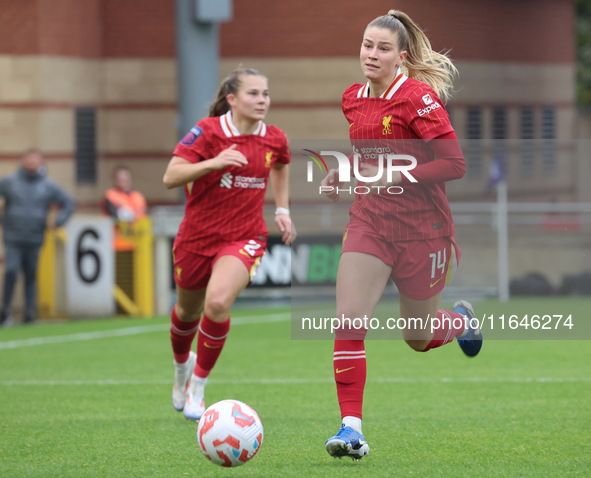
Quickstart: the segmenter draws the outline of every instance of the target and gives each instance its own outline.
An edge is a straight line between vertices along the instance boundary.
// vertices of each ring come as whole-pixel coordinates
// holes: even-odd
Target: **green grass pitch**
[[[328,341],[291,341],[288,310],[239,310],[232,314],[243,321],[234,325],[206,392],[207,405],[227,397],[241,400],[252,406],[262,418],[265,434],[261,451],[252,461],[237,469],[224,469],[211,464],[200,453],[195,438],[196,427],[171,407],[172,359],[166,318],[145,320],[115,319],[39,325],[0,330],[0,477],[150,477],[217,476],[276,477],[293,476],[334,477],[361,476],[539,477],[591,476],[591,343],[587,341],[487,341],[476,359],[465,358],[455,342],[425,354],[415,353],[401,341],[367,341],[368,374],[364,408],[364,434],[371,447],[370,456],[359,462],[332,459],[324,450],[324,441],[338,430],[340,419],[332,373],[332,343]],[[529,307],[546,307],[549,313],[572,313],[577,320],[590,320],[591,299],[520,299],[501,306],[497,301],[475,302],[477,313],[527,312]],[[54,343],[25,342],[29,339],[54,337]],[[85,334],[103,331],[106,337]]]

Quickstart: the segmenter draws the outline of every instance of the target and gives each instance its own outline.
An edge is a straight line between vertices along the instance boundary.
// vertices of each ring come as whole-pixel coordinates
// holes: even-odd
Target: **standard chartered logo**
[[[261,178],[241,176],[234,176],[228,172],[221,177],[220,183],[220,187],[224,187],[230,189],[233,187],[237,188],[250,189],[265,189],[266,185],[265,178]]]
[[[232,182],[233,176],[232,174],[228,172],[222,176],[220,183],[220,187],[225,187],[231,190],[232,186]]]

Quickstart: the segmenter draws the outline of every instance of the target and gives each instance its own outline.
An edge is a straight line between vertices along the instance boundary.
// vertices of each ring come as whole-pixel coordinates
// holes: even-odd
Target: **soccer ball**
[[[210,406],[204,413],[197,428],[197,441],[205,457],[215,464],[225,467],[234,467],[242,465],[254,457],[260,449],[263,439],[263,425],[257,413],[250,407],[244,403],[236,400],[224,400]]]

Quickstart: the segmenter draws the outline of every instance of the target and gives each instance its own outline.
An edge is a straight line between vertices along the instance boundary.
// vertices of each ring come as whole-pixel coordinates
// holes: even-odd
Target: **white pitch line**
[[[591,382],[591,377],[528,377],[524,378],[508,377],[489,378],[485,377],[461,378],[421,378],[393,377],[368,380],[372,383],[404,383],[408,384],[421,383],[586,383]],[[13,381],[0,381],[0,386],[29,386],[84,385],[102,385],[106,386],[129,385],[169,385],[172,380],[57,380],[41,381],[35,380]],[[284,379],[212,379],[207,383],[223,385],[231,385],[250,384],[263,385],[286,384],[325,384],[334,383],[334,378],[306,379]]]
[[[41,337],[28,339],[0,342],[0,350],[5,349],[11,349],[30,346],[91,340],[114,337],[137,335],[147,333],[166,331],[170,329],[170,324],[160,324],[156,325],[140,326],[100,331],[57,336]],[[270,314],[265,316],[255,317],[239,317],[232,320],[231,326],[261,323],[286,321],[290,320],[290,316],[287,312],[286,314]]]

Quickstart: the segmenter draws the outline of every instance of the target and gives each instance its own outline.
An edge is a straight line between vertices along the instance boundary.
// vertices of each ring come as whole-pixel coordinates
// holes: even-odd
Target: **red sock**
[[[353,416],[361,419],[362,415],[363,393],[366,380],[366,360],[364,344],[364,339],[367,331],[365,329],[355,330],[337,330],[335,335],[333,364],[339,404],[342,418],[346,416]],[[356,339],[352,338],[356,335]]]
[[[210,372],[213,368],[222,350],[230,328],[230,317],[226,321],[220,323],[212,321],[204,314],[199,331],[197,342],[197,361],[194,372],[196,376],[203,378],[207,378]]]
[[[439,309],[437,316],[439,320],[439,327],[434,330],[434,334],[432,340],[422,352],[426,352],[431,349],[439,347],[453,341],[453,338],[462,333],[465,329],[465,324],[464,317],[460,314],[443,309]]]
[[[175,308],[174,306],[171,315],[171,338],[174,360],[178,363],[184,363],[188,360],[192,343],[197,331],[199,323],[199,319],[191,322],[183,322],[178,319]]]

